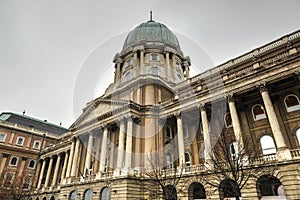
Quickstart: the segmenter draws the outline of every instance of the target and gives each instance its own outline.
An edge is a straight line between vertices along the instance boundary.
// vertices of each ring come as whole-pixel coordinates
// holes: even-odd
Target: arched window
[[[188,127],[184,126],[183,129],[183,135],[185,139],[188,138],[189,138],[189,136]]]
[[[270,196],[268,197],[275,196],[280,196],[284,197],[279,199],[285,199],[285,193],[282,185],[279,179],[269,174],[266,175],[262,175],[262,176],[258,178],[257,183],[257,189],[258,195],[260,198],[264,196]],[[271,199],[275,199],[273,198],[268,198]]]
[[[185,162],[186,166],[190,166],[191,164],[191,157],[189,152],[186,152],[185,155]]]
[[[291,112],[295,111],[300,110],[300,106],[298,97],[295,95],[290,94],[292,95],[287,95],[284,99],[285,107],[286,105],[287,112]]]
[[[125,82],[131,80],[132,78],[132,74],[133,73],[129,72],[127,74],[126,72],[125,79],[124,77]]]
[[[189,187],[188,192],[188,199],[191,200],[197,199],[198,200],[202,200],[206,199],[206,194],[204,186],[202,184],[196,182],[192,183]]]
[[[173,138],[173,132],[170,126],[167,125],[165,128],[165,143],[169,143]]]
[[[230,145],[230,153],[231,157],[233,160],[237,158],[238,156],[238,146],[237,142],[232,142]]]
[[[173,168],[173,157],[172,153],[168,152],[166,156],[167,166],[168,170],[169,169]]]
[[[298,142],[299,148],[300,146],[300,129],[299,127],[296,131],[296,137]]]
[[[53,196],[51,196],[50,200],[55,200],[55,197]]]
[[[111,193],[110,188],[106,187],[105,187],[101,190],[100,195],[100,200],[110,200],[111,198]]]
[[[181,69],[181,65],[179,61],[176,61],[176,68]]]
[[[47,200],[46,197],[45,198],[44,196],[42,200]]]
[[[132,60],[130,59],[128,60],[127,61],[127,67],[132,65]]]
[[[77,196],[77,192],[75,191],[73,191],[70,193],[69,200],[76,200]]]
[[[18,160],[18,158],[16,157],[12,157],[11,161],[10,162],[10,166],[17,166]]]
[[[153,67],[152,69],[151,67],[151,74],[156,76],[159,75],[159,71],[157,67]]]
[[[35,160],[31,160],[29,163],[28,167],[34,169],[35,167]]]
[[[238,184],[234,181],[230,179],[225,179],[220,183],[219,190],[220,199],[225,199],[223,198],[232,199],[236,199],[236,197],[241,197],[241,192],[240,192]]]
[[[84,200],[92,200],[92,190],[91,189],[87,189],[84,193]]]
[[[107,172],[108,172],[108,170],[109,158],[107,156],[105,159],[105,164],[104,171]]]
[[[254,120],[255,121],[263,119],[267,118],[266,117],[265,111],[263,106],[259,104],[255,105],[252,107],[252,113]]]
[[[176,200],[177,200],[177,192],[175,187],[173,186],[175,185],[168,185],[165,187],[165,191],[164,189],[165,193],[163,195],[163,199]]]
[[[228,127],[232,126],[232,121],[230,113],[227,113],[224,118],[225,123],[226,127]]]
[[[268,154],[272,154],[276,153],[276,147],[274,141],[272,137],[268,135],[265,135],[260,138],[261,149],[262,147],[262,152],[264,155]]]

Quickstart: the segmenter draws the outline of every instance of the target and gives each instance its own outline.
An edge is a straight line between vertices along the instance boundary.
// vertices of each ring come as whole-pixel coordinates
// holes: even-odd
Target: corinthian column
[[[265,85],[261,85],[260,88],[261,95],[266,109],[266,111],[268,118],[273,134],[279,152],[278,157],[279,160],[283,160],[290,159],[291,157],[290,153],[287,148],[284,138],[279,125],[279,122],[276,115],[273,105],[270,98],[269,94]]]
[[[125,127],[124,120],[120,121],[120,123],[119,138],[118,153],[117,168],[120,169],[122,168],[123,160],[124,149],[125,133]]]
[[[60,163],[61,159],[61,154],[58,154],[56,163],[54,173],[52,184],[51,186],[54,187],[56,186],[58,176]]]
[[[131,164],[132,148],[132,127],[133,125],[132,120],[133,119],[129,118],[127,120],[127,129],[126,146],[125,163],[125,168],[131,168]]]
[[[45,168],[46,163],[45,159],[43,160],[42,161],[42,167],[40,173],[38,182],[37,189],[40,189],[42,181]]]
[[[242,134],[240,122],[239,120],[237,111],[235,103],[232,97],[230,96],[228,99],[230,114],[232,122],[233,129],[237,143],[238,143],[241,149],[243,149],[244,146],[242,138]]]
[[[107,141],[108,133],[108,129],[105,125],[103,132],[103,136],[102,143],[101,152],[99,170],[100,172],[104,172],[105,168],[106,159],[107,155],[106,156],[107,148]]]
[[[93,133],[89,133],[89,135],[87,149],[85,163],[84,177],[85,176],[87,175],[88,174],[86,173],[87,171],[89,176],[90,171],[89,171],[91,166],[90,166],[92,150],[93,137]]]
[[[77,137],[76,139],[76,143],[74,153],[74,158],[72,160],[71,176],[71,177],[75,177],[77,169],[77,162],[79,158],[79,154],[78,156],[79,152],[80,142],[80,138]]]
[[[181,113],[177,113],[176,117],[177,119],[177,130],[178,146],[179,163],[180,166],[184,166],[185,162],[185,159],[184,144],[183,129],[182,124]]]
[[[69,153],[67,150],[65,153],[65,156],[63,166],[61,177],[61,180],[65,179],[66,175],[67,163],[68,163]]]
[[[205,151],[205,161],[209,161],[210,159],[211,148],[211,144],[209,132],[209,124],[205,107],[203,106],[205,105],[200,105],[201,115],[202,124],[203,132],[204,141]]]
[[[76,139],[74,138],[73,138],[71,147],[70,152],[69,158],[68,160],[67,167],[66,176],[64,177],[69,178],[70,176],[72,165],[73,157],[74,153],[75,143]]]
[[[48,167],[46,178],[44,188],[47,188],[49,185],[50,178],[52,169],[53,161],[53,157],[51,157],[50,160]]]

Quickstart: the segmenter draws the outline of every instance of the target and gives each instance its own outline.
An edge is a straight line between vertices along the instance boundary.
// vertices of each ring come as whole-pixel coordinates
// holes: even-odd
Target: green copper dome
[[[123,48],[124,49],[125,49],[135,44],[143,41],[150,42],[161,42],[166,43],[179,48],[179,43],[177,38],[174,33],[170,30],[163,24],[151,20],[141,24],[129,33],[124,43]]]

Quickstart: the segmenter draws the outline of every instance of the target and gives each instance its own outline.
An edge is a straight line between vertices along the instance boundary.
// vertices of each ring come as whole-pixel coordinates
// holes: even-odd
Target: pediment
[[[86,123],[89,123],[93,121],[97,122],[99,117],[106,114],[111,113],[112,111],[122,107],[128,105],[128,103],[127,101],[123,101],[105,100],[96,100],[92,102],[91,102],[89,106],[85,109],[84,113],[74,122],[70,128],[75,128],[75,126],[80,126]]]

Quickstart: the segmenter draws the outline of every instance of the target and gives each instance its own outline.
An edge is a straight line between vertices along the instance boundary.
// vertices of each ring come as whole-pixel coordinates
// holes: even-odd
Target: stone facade
[[[255,155],[248,155],[247,159],[256,161],[254,167],[264,169],[249,180],[241,191],[241,198],[246,199],[300,199],[300,88],[299,84],[300,80],[300,32],[297,31],[193,77],[189,76],[190,58],[184,55],[177,43],[172,40],[165,39],[166,35],[157,33],[165,31],[166,26],[151,20],[130,33],[121,52],[116,54],[113,60],[115,64],[115,75],[114,82],[107,89],[104,95],[88,103],[82,114],[69,129],[68,133],[58,136],[55,144],[42,149],[36,171],[37,182],[32,187],[30,198],[35,200],[64,199],[153,199],[149,186],[151,176],[149,174],[159,171],[162,179],[166,178],[165,186],[171,186],[175,176],[179,182],[176,186],[177,199],[234,199],[224,186],[228,180],[220,180],[219,187],[214,191],[202,180],[213,180],[214,173],[209,173],[207,166],[213,159],[211,152],[218,147],[221,132],[225,132],[227,137],[231,142],[227,149],[235,157],[239,150],[245,148],[253,151]],[[177,37],[170,32],[166,33],[171,37]],[[240,146],[235,146],[238,141]]]

